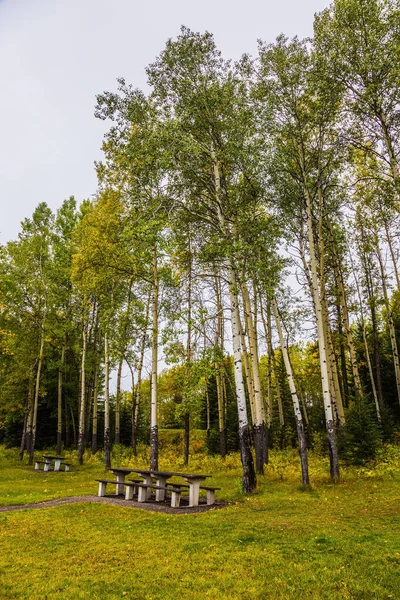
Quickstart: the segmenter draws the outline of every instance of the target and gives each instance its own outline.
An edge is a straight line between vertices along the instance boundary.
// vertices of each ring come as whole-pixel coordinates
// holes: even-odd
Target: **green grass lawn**
[[[31,509],[0,514],[0,599],[93,598],[169,599],[176,598],[277,599],[281,598],[312,599],[338,598],[361,599],[400,598],[400,488],[399,449],[389,448],[374,468],[342,469],[342,482],[333,486],[327,477],[328,467],[326,460],[310,455],[311,491],[302,491],[296,452],[275,452],[255,494],[247,498],[240,493],[240,467],[237,455],[222,459],[198,455],[192,457],[190,471],[211,472],[214,483],[222,488],[218,497],[233,502],[226,508],[193,515],[171,515],[101,504],[72,504],[40,510]],[[0,450],[0,505],[37,502],[58,497],[96,493],[94,479],[104,473],[99,457],[89,457],[87,463],[69,473],[36,473],[15,460],[13,451]],[[145,451],[136,461],[122,453],[114,458],[114,465],[145,465]],[[166,449],[159,467],[182,469],[179,459]]]

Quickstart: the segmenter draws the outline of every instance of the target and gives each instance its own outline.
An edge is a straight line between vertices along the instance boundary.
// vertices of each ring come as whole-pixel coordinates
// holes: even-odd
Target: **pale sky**
[[[93,162],[102,158],[100,148],[106,124],[94,118],[95,95],[104,91],[116,89],[116,78],[121,76],[136,87],[146,87],[145,68],[162,50],[167,39],[177,35],[182,24],[196,31],[207,30],[214,33],[217,44],[227,58],[238,59],[243,52],[256,53],[256,39],[272,42],[281,31],[290,36],[306,37],[312,34],[313,15],[327,6],[330,0],[200,0],[153,0],[149,2],[129,0],[0,0],[0,243],[16,238],[23,218],[30,216],[38,202],[45,201],[54,210],[60,206],[64,198],[74,195],[79,200],[89,197],[97,190]]]

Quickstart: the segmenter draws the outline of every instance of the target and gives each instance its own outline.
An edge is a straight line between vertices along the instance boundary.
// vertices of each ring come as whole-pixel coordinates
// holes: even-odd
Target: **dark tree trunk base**
[[[115,444],[120,444],[120,434],[121,433],[117,432],[115,434]]]
[[[227,452],[226,430],[224,429],[220,431],[220,453],[221,457],[225,457]]]
[[[334,426],[333,421],[328,421],[327,426],[328,442],[330,462],[330,472],[331,478],[334,482],[338,481],[340,476],[339,469],[338,454],[336,441],[334,431]]]
[[[150,431],[150,470],[158,471],[158,426],[153,426]]]
[[[61,432],[57,432],[57,439],[56,454],[59,455],[61,454],[62,442],[62,437]]]
[[[253,425],[253,437],[255,450],[256,462],[256,470],[257,474],[264,474],[264,463],[265,451],[264,447],[265,443],[265,437],[264,432],[263,425]]]
[[[189,460],[189,454],[190,432],[190,417],[188,413],[186,413],[184,419],[184,464],[188,466]]]
[[[242,488],[245,493],[251,493],[256,488],[256,476],[251,448],[251,444],[250,433],[248,427],[243,427],[239,429],[239,434],[241,457],[243,471]]]
[[[93,434],[92,435],[92,454],[94,455],[96,454],[98,450],[97,433]]]
[[[281,450],[284,450],[286,447],[286,429],[285,425],[282,425],[281,427],[280,434],[280,438],[279,445]]]
[[[308,466],[307,445],[305,431],[304,427],[303,422],[296,419],[296,423],[298,436],[299,446],[299,451],[301,463],[302,475],[302,484],[305,488],[310,486]]]
[[[84,432],[83,432],[79,434],[78,443],[78,461],[79,465],[83,465],[83,457],[85,449],[85,439]]]
[[[110,444],[110,431],[108,428],[105,432],[104,439],[104,462],[106,470],[111,468]]]

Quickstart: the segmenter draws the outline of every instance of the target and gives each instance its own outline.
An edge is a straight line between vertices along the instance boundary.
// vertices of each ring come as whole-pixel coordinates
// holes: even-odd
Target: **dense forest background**
[[[170,40],[148,69],[149,94],[119,80],[118,92],[98,95],[95,116],[111,123],[103,144],[104,160],[96,165],[99,185],[94,198],[78,204],[71,196],[55,214],[42,202],[22,224],[18,239],[0,247],[0,442],[27,450],[32,461],[35,448],[77,446],[81,463],[86,450],[104,450],[105,466],[110,466],[110,445],[149,443],[151,468],[158,468],[158,427],[185,430],[185,463],[189,460],[190,429],[205,429],[209,452],[241,451],[244,489],[250,492],[268,460],[268,447],[299,446],[303,483],[308,485],[307,447],[329,453],[332,479],[339,478],[339,457],[355,462],[371,459],[383,443],[400,441],[400,367],[398,350],[400,326],[399,234],[400,178],[400,4],[398,0],[337,0],[315,18],[313,40],[288,39],[281,34],[274,44],[259,43],[259,54],[234,63],[222,57],[210,33],[196,33],[184,27],[176,40]],[[111,373],[116,379],[116,394],[110,394]]]

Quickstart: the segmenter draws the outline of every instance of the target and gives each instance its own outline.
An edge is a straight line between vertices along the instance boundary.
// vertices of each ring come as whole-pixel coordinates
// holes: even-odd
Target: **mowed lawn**
[[[319,599],[331,598],[366,599],[400,598],[400,489],[399,450],[392,448],[390,461],[385,459],[374,468],[344,469],[341,484],[331,485],[327,476],[327,461],[310,455],[310,469],[313,485],[312,491],[303,491],[299,485],[300,477],[296,452],[271,454],[271,464],[260,479],[257,492],[248,498],[240,493],[240,467],[237,455],[224,459],[195,455],[189,470],[213,473],[213,483],[223,488],[217,497],[232,502],[227,508],[191,515],[168,515],[138,509],[86,503],[0,513],[0,598],[65,599],[93,598],[170,599],[190,598],[265,599],[274,598]],[[0,460],[0,505],[37,502],[53,498],[96,493],[95,477],[105,475],[100,460],[93,457],[70,473],[37,473],[13,459],[11,452],[3,450]],[[132,465],[143,466],[145,455],[137,460],[114,460],[115,466]],[[160,462],[160,468],[171,468],[174,457],[171,453]]]

